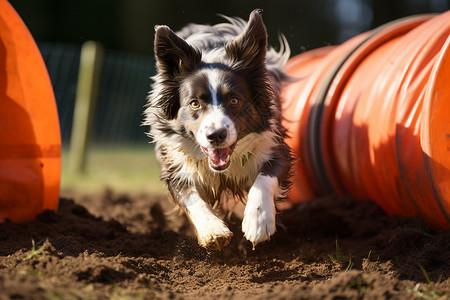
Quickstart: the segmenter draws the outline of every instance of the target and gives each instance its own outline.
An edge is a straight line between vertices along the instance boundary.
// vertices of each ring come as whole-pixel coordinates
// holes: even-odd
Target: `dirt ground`
[[[428,230],[419,220],[412,218],[388,217],[371,202],[355,202],[350,199],[331,197],[296,206],[279,214],[277,232],[271,241],[258,245],[255,250],[242,236],[239,219],[233,214],[226,221],[235,234],[232,243],[220,252],[207,251],[198,246],[191,225],[163,196],[139,195],[132,196],[106,191],[99,195],[76,195],[71,199],[61,199],[58,212],[47,211],[38,216],[35,221],[22,224],[0,223],[0,299],[245,299],[450,299],[450,232],[437,233]]]

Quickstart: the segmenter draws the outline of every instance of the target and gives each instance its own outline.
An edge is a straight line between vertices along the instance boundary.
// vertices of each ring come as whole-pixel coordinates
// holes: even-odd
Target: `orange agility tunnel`
[[[293,189],[290,196],[293,202],[299,202],[327,194],[350,195],[360,200],[371,199],[388,213],[407,216],[419,215],[434,229],[450,229],[450,11],[440,15],[421,15],[398,20],[356,37],[339,46],[322,48],[303,53],[289,60],[286,71],[298,80],[284,88],[284,110],[285,123],[291,137],[288,141],[297,156]]]
[[[37,214],[47,209],[56,209],[58,204],[61,166],[61,145],[60,132],[56,104],[50,80],[44,63],[37,46],[28,30],[16,12],[6,0],[0,0],[0,223],[8,219],[15,222],[32,220]]]

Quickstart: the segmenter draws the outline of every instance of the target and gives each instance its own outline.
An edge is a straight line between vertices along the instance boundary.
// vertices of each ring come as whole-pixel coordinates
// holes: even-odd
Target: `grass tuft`
[[[359,275],[345,287],[349,288],[348,289],[356,290],[358,294],[358,298],[363,297],[365,293],[367,290],[372,288],[372,286],[365,281],[362,277],[363,276]]]
[[[347,258],[342,252],[340,247],[339,246],[338,241],[336,238],[335,246],[336,250],[334,256],[333,254],[329,254],[328,256],[332,263],[335,263],[343,265],[344,263],[348,261],[347,267],[346,267],[345,271],[348,271],[352,269],[353,265],[351,258]]]
[[[428,285],[433,285],[434,283],[435,282],[431,281],[426,271],[422,265],[420,263],[416,262],[419,268],[423,274],[426,280]]]
[[[421,298],[427,300],[435,300],[448,299],[445,294],[436,290],[435,283],[429,278],[428,274],[425,269],[420,263],[416,262],[419,268],[424,276],[427,283],[428,289],[424,291],[419,290],[420,286],[420,283],[417,283],[412,289],[408,289],[408,292],[412,293]]]
[[[29,259],[39,258],[43,256],[45,248],[46,248],[46,244],[45,243],[38,249],[36,249],[36,247],[34,239],[32,239],[32,245],[31,249],[29,253],[26,257],[25,260],[31,260]]]

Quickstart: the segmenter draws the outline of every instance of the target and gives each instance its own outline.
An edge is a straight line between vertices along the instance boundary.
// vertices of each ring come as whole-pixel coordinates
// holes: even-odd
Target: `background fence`
[[[144,106],[151,82],[150,78],[154,73],[154,57],[134,54],[106,49],[104,53],[104,59],[101,73],[100,88],[91,141],[94,145],[141,144],[149,143],[150,139],[144,134],[149,129],[141,126]],[[55,43],[37,42],[48,70],[54,90],[58,108],[63,145],[69,145],[72,127],[75,96],[78,76],[81,45]]]

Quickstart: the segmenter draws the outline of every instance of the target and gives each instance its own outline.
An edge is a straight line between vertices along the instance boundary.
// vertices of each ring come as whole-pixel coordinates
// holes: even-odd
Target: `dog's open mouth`
[[[223,148],[206,148],[202,147],[202,149],[205,154],[208,158],[210,167],[214,170],[217,171],[223,171],[227,169],[230,165],[231,161],[231,156],[235,147],[236,143],[235,143],[231,145],[231,146]]]

